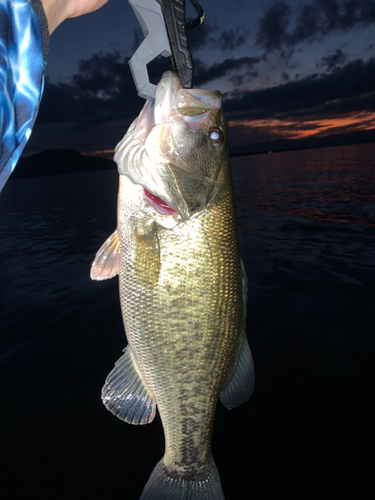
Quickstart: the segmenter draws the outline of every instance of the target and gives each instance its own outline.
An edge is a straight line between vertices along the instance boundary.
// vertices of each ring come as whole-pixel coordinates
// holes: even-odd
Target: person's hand
[[[43,5],[48,24],[49,31],[50,35],[65,19],[76,17],[93,12],[103,6],[109,0],[41,0]]]

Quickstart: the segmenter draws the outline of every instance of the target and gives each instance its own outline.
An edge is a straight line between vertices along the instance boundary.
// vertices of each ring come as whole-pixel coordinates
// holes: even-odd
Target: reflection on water
[[[285,216],[300,216],[317,220],[341,223],[354,223],[375,225],[375,144],[285,152],[232,158],[231,163],[233,169],[239,210],[243,207],[247,210],[266,210]]]
[[[71,318],[74,327],[90,322],[90,306],[84,315],[84,303],[93,301],[95,294],[89,275],[90,264],[99,246],[116,226],[116,207],[118,176],[116,171],[96,172],[92,175],[83,173],[10,180],[0,195],[0,265],[2,281],[1,294],[0,323],[2,327],[0,338],[0,359],[8,362],[10,353],[29,356],[33,351],[37,356],[49,349],[58,336],[70,337],[71,329],[67,325],[67,318]],[[42,318],[52,331],[39,324]],[[99,309],[107,300],[103,296]],[[114,288],[111,298],[117,293]]]

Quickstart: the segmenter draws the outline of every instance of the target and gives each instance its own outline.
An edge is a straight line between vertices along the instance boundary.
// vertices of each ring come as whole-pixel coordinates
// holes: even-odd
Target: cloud
[[[138,97],[128,65],[128,59],[116,51],[104,54],[97,54],[79,63],[78,70],[68,83],[52,83],[47,79],[38,117],[30,142],[30,148],[36,151],[50,147],[70,147],[80,151],[89,151],[95,149],[113,149],[143,106],[144,100]],[[341,119],[347,116],[367,116],[375,111],[375,57],[365,61],[361,58],[345,64],[346,55],[338,48],[335,53],[321,59],[321,67],[330,69],[329,73],[317,73],[304,78],[295,78],[285,72],[281,74],[282,84],[273,87],[254,90],[237,89],[224,95],[224,109],[232,125],[251,121],[252,126],[260,129],[259,133],[269,133],[271,138],[274,123],[278,122],[278,130],[286,131],[289,123],[291,128],[302,134],[304,124],[314,122]],[[196,73],[194,82],[196,87],[224,77],[239,86],[257,75],[256,69],[262,58],[252,57],[231,58],[210,66],[198,59],[194,60]],[[163,58],[156,60],[150,70],[150,76],[160,77],[163,65],[169,60]]]
[[[101,54],[94,54],[89,59],[80,61],[78,67],[78,73],[72,76],[72,85],[76,88],[78,92],[87,92],[91,95],[95,96],[99,96],[103,98],[112,98],[119,92],[122,85],[128,85],[130,82],[129,73],[127,70],[128,58],[123,58],[117,50],[111,53]]]
[[[268,51],[279,49],[286,43],[288,37],[287,30],[292,12],[290,6],[281,0],[278,0],[268,9],[263,17],[259,21],[258,31],[256,35],[256,44],[262,46]]]
[[[29,142],[27,151],[32,152],[39,151],[48,147],[53,148],[65,147],[83,151],[94,149],[112,149],[125,133],[129,125],[139,113],[145,101],[138,97],[128,64],[128,58],[115,51],[104,54],[95,54],[88,59],[80,61],[76,74],[72,76],[69,82],[61,82],[53,83],[46,79],[44,92],[35,126]]]
[[[237,28],[236,31],[233,27],[229,30],[223,30],[220,35],[217,41],[219,48],[224,51],[231,51],[236,49],[245,44],[249,33],[248,29],[244,28]]]
[[[375,95],[373,82],[375,81],[375,57],[365,62],[361,59],[350,62],[341,68],[337,67],[331,74],[316,74],[280,85],[274,87],[251,91],[245,90],[237,90],[224,96],[224,108],[228,114],[230,119],[241,119],[251,113],[252,119],[270,119],[276,117],[287,119],[292,116],[297,118],[299,115],[302,119],[313,116],[366,111],[375,111]]]
[[[50,123],[65,123],[77,129],[83,126],[89,129],[97,124],[121,119],[127,121],[135,119],[144,103],[137,95],[134,83],[128,64],[128,58],[123,56],[117,51],[103,54],[95,54],[88,59],[79,61],[77,73],[72,76],[69,83],[52,83],[47,79],[45,85],[45,89],[36,125],[42,125]],[[230,75],[238,80],[258,75],[253,69],[256,64],[260,62],[259,58],[244,57],[242,58],[227,58],[223,62],[208,66],[199,59],[195,59],[195,86],[199,86],[210,81]],[[157,82],[164,71],[170,68],[169,59],[161,57],[149,65],[149,75],[151,81]]]
[[[318,37],[322,38],[334,31],[345,32],[357,26],[367,26],[375,21],[375,0],[317,0],[299,7],[296,17],[292,20],[292,8],[282,0],[277,0],[265,13],[259,21],[256,37],[256,44],[264,48],[266,52],[280,50],[285,46],[293,46],[303,41],[311,41]]]
[[[233,51],[245,44],[249,36],[249,30],[244,26],[237,26],[229,29],[219,30],[216,19],[213,19],[210,24],[206,21],[194,29],[188,31],[189,47],[194,50],[201,50],[208,47],[211,48],[218,48],[223,51]]]
[[[138,115],[145,101],[138,97],[128,63],[129,58],[122,56],[118,50],[103,54],[99,53],[79,62],[78,69],[68,82],[53,83],[47,78],[38,116],[28,148],[29,152],[44,149],[48,147],[70,147],[80,151],[90,150],[91,141],[91,149],[112,149],[125,133],[129,125]],[[253,68],[261,59],[245,57],[239,59],[229,58],[218,64],[208,66],[198,59],[195,62],[196,76],[194,83],[198,87],[203,83],[226,76],[233,79],[237,84],[257,74]],[[159,57],[149,65],[150,80],[156,83],[164,71],[170,68],[168,58]]]
[[[337,49],[335,53],[336,54],[334,54],[330,56],[326,56],[322,57],[320,63],[317,64],[317,67],[325,67],[329,70],[339,65],[343,65],[346,61],[348,56],[341,51],[341,49]]]
[[[95,54],[86,60],[81,60],[78,67],[78,72],[72,76],[69,83],[52,83],[47,79],[38,117],[37,124],[56,123],[68,123],[72,126],[79,127],[83,125],[90,128],[99,122],[123,118],[128,120],[137,115],[144,101],[138,98],[128,64],[128,58],[122,56],[118,51],[104,54]]]
[[[244,69],[246,76],[257,76],[257,73],[253,71],[254,66],[262,60],[256,57],[244,57],[242,58],[227,58],[222,63],[218,63],[208,66],[198,59],[195,60],[195,84],[198,86],[213,80],[221,78],[231,73],[236,72],[235,78],[243,81],[238,73]]]
[[[72,126],[78,128],[84,125],[89,128],[101,122],[122,119],[127,120],[134,119],[138,114],[145,100],[137,97],[135,86],[128,64],[128,58],[123,56],[117,51],[104,54],[95,54],[88,59],[80,61],[77,73],[72,76],[69,83],[52,83],[47,79],[38,118],[38,125],[50,123],[68,123]],[[195,77],[194,82],[196,86],[236,73],[231,77],[239,79],[253,77],[257,74],[253,69],[256,64],[260,62],[259,58],[245,57],[241,58],[227,58],[223,62],[208,66],[199,59],[195,59]],[[159,57],[149,67],[149,74],[151,82],[158,80],[163,72],[170,67],[168,58]]]
[[[187,31],[187,36],[188,34],[189,47],[194,50],[200,50],[208,46],[213,46],[216,42],[216,37],[212,36],[219,31],[216,19],[212,18],[210,22],[206,20],[200,25],[193,29]]]

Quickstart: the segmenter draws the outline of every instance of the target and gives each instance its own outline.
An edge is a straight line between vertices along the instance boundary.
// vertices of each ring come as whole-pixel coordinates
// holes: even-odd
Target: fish
[[[228,126],[222,108],[222,94],[218,91],[182,88],[178,75],[171,70],[162,75],[154,100],[148,100],[116,148],[114,158],[118,166],[119,186],[116,231],[109,237],[96,254],[91,270],[91,278],[98,280],[108,279],[118,274],[121,309],[128,344],[106,380],[102,392],[102,400],[107,409],[126,423],[140,425],[152,422],[158,408],[165,435],[165,453],[154,469],[142,492],[141,500],[167,499],[172,500],[224,500],[219,474],[212,455],[211,443],[215,413],[219,398],[228,410],[249,400],[254,388],[255,370],[246,332],[247,279],[240,253],[228,150]]]

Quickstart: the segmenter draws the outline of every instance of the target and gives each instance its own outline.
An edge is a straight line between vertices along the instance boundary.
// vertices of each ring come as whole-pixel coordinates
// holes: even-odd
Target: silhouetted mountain
[[[75,151],[66,149],[57,149],[53,150],[46,150],[40,153],[24,158],[21,158],[12,174],[11,178],[17,178],[90,171],[114,169],[116,165],[114,161],[104,157],[85,156]],[[375,142],[375,129],[343,134],[339,134],[322,137],[309,137],[305,139],[293,140],[278,140],[261,143],[249,143],[241,146],[228,148],[231,156],[263,153],[270,151],[274,152],[279,151],[325,147]]]
[[[229,151],[231,156],[251,154],[256,154],[271,151],[280,151],[300,149],[307,149],[325,147],[337,146],[375,142],[375,129],[342,134],[338,134],[321,137],[307,137],[306,139],[290,140],[278,140],[261,143],[250,143],[237,147],[231,147]]]
[[[59,174],[100,170],[106,170],[116,168],[116,164],[112,160],[102,157],[85,156],[72,150],[64,149],[57,149],[55,150],[47,150],[42,152],[25,158],[21,158],[12,174],[12,178],[30,177],[35,176]]]

